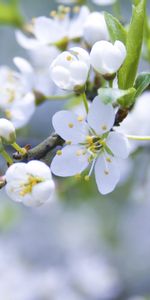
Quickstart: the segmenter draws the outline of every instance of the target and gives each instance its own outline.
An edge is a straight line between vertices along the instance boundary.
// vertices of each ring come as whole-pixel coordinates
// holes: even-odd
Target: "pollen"
[[[79,173],[78,172],[75,176],[76,179],[81,179],[81,174]]]
[[[74,124],[73,123],[69,123],[68,126],[69,128],[73,128],[74,126]]]
[[[108,170],[104,170],[104,174],[107,175],[109,174],[109,171]]]
[[[86,140],[88,144],[92,144],[93,142],[93,137],[91,136],[86,136]]]
[[[81,150],[77,150],[76,154],[77,156],[81,156],[83,153],[83,151]]]
[[[78,116],[77,120],[80,122],[82,122],[84,120],[83,116]]]
[[[84,178],[84,180],[88,182],[90,180],[90,176],[88,175],[87,174]]]
[[[71,145],[73,143],[70,141],[66,141],[66,145]]]
[[[71,61],[72,60],[72,56],[70,55],[69,54],[66,58],[67,61]]]
[[[55,17],[57,14],[56,10],[54,10],[50,12],[50,16],[53,17]]]
[[[101,126],[101,129],[105,131],[106,129],[107,131],[107,124],[106,126],[105,124]]]
[[[10,110],[6,110],[5,112],[5,116],[9,119],[11,119],[12,115]]]
[[[112,162],[112,161],[109,156],[108,158],[107,156],[106,161],[110,163]]]
[[[55,153],[59,156],[62,155],[62,151],[60,150],[59,150]]]

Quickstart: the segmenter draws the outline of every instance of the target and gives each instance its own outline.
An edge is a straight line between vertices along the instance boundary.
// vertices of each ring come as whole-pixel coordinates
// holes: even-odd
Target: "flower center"
[[[31,175],[28,176],[28,180],[27,182],[20,185],[21,189],[20,194],[19,192],[20,196],[26,196],[24,195],[29,194],[31,193],[34,186],[44,181],[42,180],[44,179],[37,177],[35,177]]]

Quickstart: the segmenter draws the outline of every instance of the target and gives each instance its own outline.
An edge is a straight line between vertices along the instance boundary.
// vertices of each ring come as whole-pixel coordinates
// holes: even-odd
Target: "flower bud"
[[[3,143],[6,144],[13,144],[16,140],[16,134],[14,125],[9,120],[2,118],[0,118],[0,137]]]
[[[51,199],[55,187],[54,182],[52,178],[50,169],[47,165],[40,161],[34,160],[27,163],[18,163],[11,165],[8,169],[6,173],[6,191],[8,195],[13,201],[20,202],[27,206],[35,207],[44,204]]]
[[[111,75],[115,73],[116,73],[123,63],[126,57],[126,49],[124,45],[121,41],[116,41],[113,46],[113,44],[107,41],[98,41],[100,42],[96,42],[93,46],[90,54],[91,64],[96,71],[101,74],[105,76]]]
[[[50,74],[52,79],[59,88],[70,91],[75,90],[73,91],[79,92],[82,90],[86,82],[88,75],[90,67],[90,61],[89,54],[83,49],[78,47],[74,47],[69,50],[62,53],[53,61],[50,67]]]
[[[87,43],[87,44],[91,46],[98,41],[103,40],[107,40],[109,39],[109,35],[106,24],[105,19],[103,14],[98,12],[92,12],[87,18],[85,23],[84,24],[83,35],[84,39]]]

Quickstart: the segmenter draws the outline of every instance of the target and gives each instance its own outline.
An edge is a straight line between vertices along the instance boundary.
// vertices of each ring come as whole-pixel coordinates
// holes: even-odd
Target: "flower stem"
[[[126,135],[127,138],[131,140],[144,141],[150,141],[150,136],[142,136],[130,135]]]
[[[88,112],[88,104],[86,96],[86,94],[84,93],[81,94],[85,108],[87,114]]]
[[[18,152],[24,156],[27,152],[27,151],[25,148],[21,148],[17,143],[13,143],[11,146]]]
[[[13,161],[9,154],[4,150],[0,152],[2,153],[1,154],[9,165],[12,165],[13,163]]]

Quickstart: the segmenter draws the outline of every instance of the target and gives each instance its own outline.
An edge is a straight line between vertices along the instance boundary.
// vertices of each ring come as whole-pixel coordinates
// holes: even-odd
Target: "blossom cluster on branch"
[[[38,206],[48,201],[52,198],[55,188],[54,180],[52,174],[61,177],[75,176],[79,178],[83,176],[88,185],[93,170],[99,192],[104,195],[113,191],[120,179],[120,163],[138,146],[140,141],[145,141],[150,140],[147,123],[149,119],[145,117],[149,103],[150,92],[145,90],[149,88],[150,82],[150,72],[137,74],[138,67],[142,50],[142,55],[150,60],[149,53],[149,47],[150,33],[148,20],[145,26],[146,10],[146,0],[134,1],[132,18],[127,27],[122,24],[122,19],[101,10],[101,5],[113,5],[116,12],[119,7],[119,0],[98,0],[88,1],[62,0],[56,11],[51,11],[50,17],[41,16],[36,18],[16,31],[16,39],[20,46],[26,49],[29,56],[28,60],[17,56],[13,60],[17,70],[13,70],[6,66],[0,66],[0,108],[2,116],[0,120],[0,152],[6,161],[8,166],[6,173],[1,178],[1,187],[6,186],[6,191],[11,199],[29,206]],[[23,127],[28,123],[38,106],[44,101],[57,100],[70,100],[70,110],[57,111],[52,118],[52,122],[55,133],[34,148],[28,146],[20,147],[16,141],[16,130]],[[11,157],[4,147],[10,144],[17,152]],[[130,147],[129,140],[139,141],[135,146]],[[140,124],[144,118],[143,129],[141,133]],[[142,104],[142,99],[149,99]],[[138,132],[143,136],[136,136]],[[92,2],[97,4],[96,9]]]

